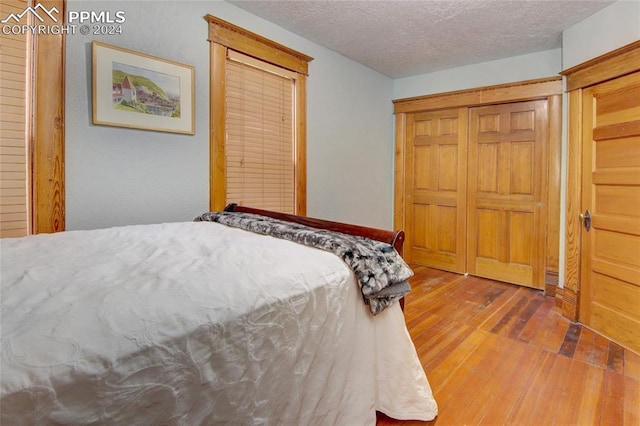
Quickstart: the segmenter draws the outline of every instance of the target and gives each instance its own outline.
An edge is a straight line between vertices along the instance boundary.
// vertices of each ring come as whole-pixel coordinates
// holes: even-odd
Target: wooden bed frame
[[[233,203],[227,205],[224,210],[228,212],[240,212],[256,214],[273,218],[301,224],[315,228],[340,232],[346,234],[364,237],[387,243],[392,245],[401,256],[405,237],[404,232],[400,230],[396,231],[391,231],[374,228],[360,226],[314,218],[276,212],[254,208],[246,207]]]

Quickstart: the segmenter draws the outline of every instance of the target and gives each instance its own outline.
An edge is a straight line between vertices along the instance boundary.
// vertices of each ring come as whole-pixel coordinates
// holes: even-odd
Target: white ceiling
[[[355,0],[227,0],[232,4],[316,43],[348,57],[392,78],[399,78],[561,47],[561,32],[567,28],[611,4],[614,0],[390,0],[383,1]]]

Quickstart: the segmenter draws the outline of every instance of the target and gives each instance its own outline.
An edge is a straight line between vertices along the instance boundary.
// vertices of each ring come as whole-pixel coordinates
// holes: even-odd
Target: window
[[[255,206],[270,210],[291,213],[295,211],[294,203],[295,161],[293,126],[294,111],[292,107],[295,85],[295,77],[292,73],[229,50],[225,76],[226,80],[226,133],[225,154],[226,176],[226,199],[242,205]]]
[[[206,18],[210,25],[209,38],[211,45],[211,117],[210,210],[220,210],[230,202],[277,211],[304,215],[306,210],[306,78],[308,63],[312,58],[209,15]]]
[[[17,237],[29,234],[58,232],[65,229],[64,192],[64,53],[65,33],[38,33],[34,35],[29,30],[23,30],[18,34],[0,34],[0,66],[1,70],[0,83],[0,237]],[[3,0],[0,4],[0,16],[5,18],[12,14],[20,17],[20,26],[36,23],[33,13],[22,13],[36,4],[35,0]],[[65,16],[66,0],[41,0],[36,3],[50,11],[59,18]],[[46,16],[42,25],[49,25],[57,23]]]
[[[29,138],[29,123],[28,84],[31,40],[28,31],[24,34],[0,34],[0,44],[2,48],[0,63],[3,71],[0,75],[0,144],[1,186],[0,203],[0,237],[17,237],[27,235],[30,229],[29,219],[30,185],[28,178],[29,162],[28,142]],[[26,9],[29,5],[26,0],[12,0],[1,3],[0,16],[4,17],[12,13],[18,13]],[[34,20],[30,15],[24,19]]]

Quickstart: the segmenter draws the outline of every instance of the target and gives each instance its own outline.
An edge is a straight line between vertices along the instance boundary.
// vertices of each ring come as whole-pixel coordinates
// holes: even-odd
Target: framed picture
[[[92,49],[92,64],[93,124],[188,134],[195,134],[194,67],[99,42],[93,40]]]

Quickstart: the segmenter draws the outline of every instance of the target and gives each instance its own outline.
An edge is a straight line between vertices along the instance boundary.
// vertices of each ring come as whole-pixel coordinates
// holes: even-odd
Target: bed
[[[86,231],[71,231],[0,240],[1,292],[0,424],[94,424],[133,425],[262,424],[285,425],[375,425],[377,410],[397,419],[431,420],[437,415],[437,406],[405,325],[400,303],[393,303],[374,314],[357,281],[356,272],[334,253],[200,218],[196,221],[119,227]],[[229,205],[227,215],[246,214],[317,228],[318,232],[340,232],[389,243],[401,252],[403,234]]]

